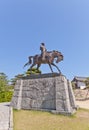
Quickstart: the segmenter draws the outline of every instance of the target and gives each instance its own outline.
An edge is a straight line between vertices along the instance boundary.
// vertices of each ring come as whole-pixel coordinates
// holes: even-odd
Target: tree
[[[32,74],[30,73],[35,74],[41,74],[41,71],[40,70],[36,68],[31,68],[33,69],[29,69],[23,74],[19,74],[15,76],[15,77],[11,79],[11,85],[13,85],[14,86],[17,80],[24,77],[29,76]]]
[[[11,91],[11,86],[7,83],[9,82],[7,78],[6,74],[2,73],[0,73],[0,102],[7,102],[11,101],[12,95],[13,95],[13,91]]]
[[[7,77],[5,73],[1,72],[0,75],[0,91],[6,91],[8,88],[7,89],[8,83]]]
[[[16,81],[21,78],[24,77],[24,74],[19,74],[17,75],[13,78],[12,78],[10,82],[11,82],[11,85],[15,85]]]

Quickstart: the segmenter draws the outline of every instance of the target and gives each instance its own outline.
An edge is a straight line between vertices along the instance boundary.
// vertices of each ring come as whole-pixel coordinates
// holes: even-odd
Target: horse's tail
[[[28,58],[29,60],[29,64],[33,63],[32,62],[32,60],[33,56],[29,56]]]
[[[28,58],[29,60],[24,66],[24,67],[31,64],[32,63],[32,59],[30,59],[34,57],[33,56],[29,56]]]

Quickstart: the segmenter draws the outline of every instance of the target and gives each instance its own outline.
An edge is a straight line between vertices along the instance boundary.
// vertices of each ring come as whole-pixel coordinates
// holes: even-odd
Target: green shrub
[[[41,74],[41,70],[40,70],[36,68],[31,68],[33,69],[28,69],[26,73],[27,77],[28,76],[32,73],[33,74]]]
[[[3,91],[1,92],[0,93],[0,102],[10,102],[12,97],[13,93],[12,91]]]

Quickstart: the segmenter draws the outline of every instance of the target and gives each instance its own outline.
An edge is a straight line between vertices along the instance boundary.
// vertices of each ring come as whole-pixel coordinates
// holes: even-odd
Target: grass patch
[[[22,110],[18,111],[14,110],[14,130],[89,130],[89,110],[87,110],[79,109],[75,115],[73,116],[68,116],[58,115],[52,114],[49,112],[33,111]]]

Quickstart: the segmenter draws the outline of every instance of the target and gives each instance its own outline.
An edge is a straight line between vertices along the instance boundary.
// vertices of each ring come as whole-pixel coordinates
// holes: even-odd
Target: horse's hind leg
[[[32,75],[32,69],[34,65],[35,67],[35,64],[32,64],[30,67],[30,71]]]
[[[37,71],[41,65],[42,64],[38,64],[37,67]]]
[[[61,73],[60,69],[53,63],[50,64],[54,66],[55,66],[59,72],[60,73]]]

